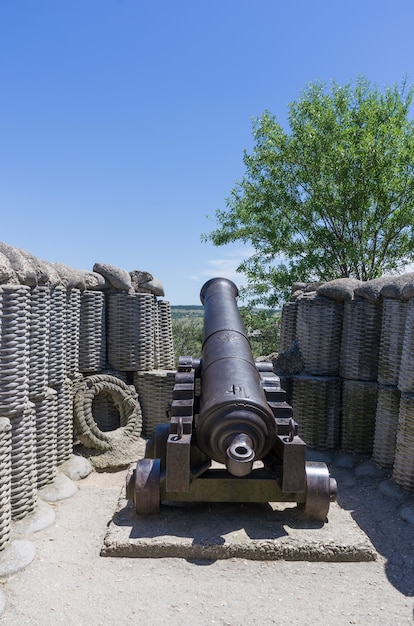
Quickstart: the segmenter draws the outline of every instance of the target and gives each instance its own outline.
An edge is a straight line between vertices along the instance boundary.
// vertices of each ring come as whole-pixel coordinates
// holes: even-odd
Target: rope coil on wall
[[[121,380],[113,376],[102,374],[97,374],[86,378],[76,384],[74,391],[74,424],[77,437],[85,447],[105,451],[112,449],[118,443],[126,438],[131,441],[139,438],[142,430],[142,416],[137,393],[134,387],[126,384]],[[99,393],[105,393],[110,397],[119,412],[120,420],[120,427],[111,431],[102,431],[99,427],[98,423],[93,414],[93,400]]]

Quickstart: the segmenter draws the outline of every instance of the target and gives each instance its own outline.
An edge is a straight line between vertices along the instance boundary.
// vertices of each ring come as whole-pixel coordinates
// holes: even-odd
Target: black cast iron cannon
[[[331,501],[336,499],[336,481],[331,478],[326,464],[306,462],[306,445],[298,435],[298,426],[293,417],[293,409],[286,401],[286,392],[281,388],[279,377],[274,374],[271,363],[255,362],[237,305],[238,288],[228,279],[216,278],[207,282],[202,288],[200,295],[204,308],[204,329],[202,358],[180,357],[169,411],[170,423],[157,425],[154,436],[147,444],[145,458],[140,460],[127,482],[127,497],[134,501],[137,514],[159,513],[161,501],[180,502],[296,502],[307,517],[325,521]]]

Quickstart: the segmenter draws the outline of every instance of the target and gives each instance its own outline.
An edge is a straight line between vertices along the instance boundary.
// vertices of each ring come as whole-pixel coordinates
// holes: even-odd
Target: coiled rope
[[[76,434],[81,442],[86,447],[106,451],[116,446],[126,438],[131,441],[139,438],[142,430],[142,415],[137,393],[134,387],[126,384],[121,380],[111,375],[97,374],[86,378],[76,383],[74,391],[74,425]],[[110,396],[119,413],[120,419],[120,427],[114,430],[103,432],[94,418],[92,408],[94,397],[103,392]]]

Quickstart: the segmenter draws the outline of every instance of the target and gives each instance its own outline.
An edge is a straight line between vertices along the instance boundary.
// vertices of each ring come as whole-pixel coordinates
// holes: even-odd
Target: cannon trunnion
[[[306,445],[298,435],[298,424],[294,421],[292,408],[286,401],[286,395],[270,363],[255,363],[237,305],[238,290],[234,283],[224,278],[215,278],[204,284],[200,295],[204,308],[204,334],[201,360],[180,356],[169,414],[171,423],[158,425],[153,438],[148,441],[144,459],[139,460],[135,469],[127,481],[127,497],[134,501],[137,514],[159,513],[161,501],[180,502],[296,502],[307,517],[320,520],[326,519],[331,501],[336,500],[336,483],[325,464],[306,462]]]

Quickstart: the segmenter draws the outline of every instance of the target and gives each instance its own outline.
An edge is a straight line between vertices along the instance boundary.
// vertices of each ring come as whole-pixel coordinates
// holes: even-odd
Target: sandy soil
[[[342,470],[344,484],[342,505],[353,512],[353,517],[369,536],[379,553],[377,561],[364,563],[259,562],[234,559],[211,562],[190,562],[183,559],[151,559],[100,557],[100,551],[107,527],[115,510],[126,471],[111,473],[94,473],[77,483],[78,490],[74,497],[55,503],[56,519],[51,526],[28,537],[36,546],[36,557],[28,567],[3,584],[7,604],[0,620],[3,625],[64,626],[106,626],[126,624],[232,625],[328,625],[369,624],[394,626],[414,623],[414,551],[410,538],[414,533],[414,527],[401,521],[397,514],[404,502],[389,488],[389,496],[379,490],[373,478],[360,478],[356,488]]]

